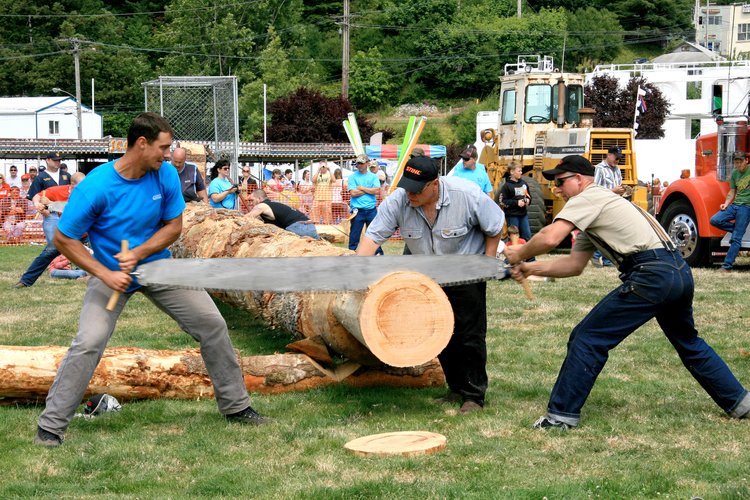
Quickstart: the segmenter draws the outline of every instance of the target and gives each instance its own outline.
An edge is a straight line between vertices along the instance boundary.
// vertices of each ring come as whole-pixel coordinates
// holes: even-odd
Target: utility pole
[[[517,17],[520,18],[522,17],[522,0],[517,0]]]
[[[67,39],[72,45],[74,60],[75,84],[76,90],[75,90],[77,122],[77,129],[78,139],[82,140],[82,122],[81,99],[80,67],[80,40],[76,38],[70,38],[72,39]]]
[[[342,63],[342,97],[348,100],[349,76],[349,56],[350,52],[349,47],[349,25],[350,21],[349,0],[344,0],[344,12],[342,28],[342,42],[343,46]]]

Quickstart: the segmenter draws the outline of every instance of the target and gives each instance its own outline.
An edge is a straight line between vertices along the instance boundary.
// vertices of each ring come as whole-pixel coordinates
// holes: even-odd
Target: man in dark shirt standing
[[[306,236],[316,239],[320,239],[313,223],[302,213],[282,203],[272,201],[268,199],[266,192],[262,189],[257,189],[249,196],[249,203],[252,208],[247,217],[259,217],[263,222],[273,224],[280,228],[294,233],[300,236]]]
[[[188,163],[186,163],[186,149],[178,147],[173,151],[172,156],[171,163],[177,170],[180,179],[183,198],[186,203],[192,201],[201,201],[208,203],[206,187],[203,178],[196,165]]]

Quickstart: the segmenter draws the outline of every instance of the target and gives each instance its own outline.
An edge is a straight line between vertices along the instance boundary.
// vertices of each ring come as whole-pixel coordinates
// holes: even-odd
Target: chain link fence
[[[175,140],[203,143],[208,147],[208,159],[214,162],[221,158],[228,158],[231,162],[231,177],[237,180],[238,172],[239,140],[237,77],[219,77],[189,76],[183,77],[163,76],[144,83],[145,101],[146,111],[157,112],[168,120],[173,128]]]

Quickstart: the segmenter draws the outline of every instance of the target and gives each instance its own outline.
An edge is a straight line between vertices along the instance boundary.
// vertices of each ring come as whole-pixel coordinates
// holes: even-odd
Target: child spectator
[[[0,199],[0,219],[5,235],[6,240],[10,242],[20,242],[25,226],[25,220],[27,216],[28,200],[24,199],[20,197],[20,189],[17,187],[12,187],[8,196],[4,198]]]
[[[506,221],[509,226],[516,226],[520,233],[520,237],[527,241],[532,237],[529,224],[527,208],[531,200],[529,187],[522,175],[522,165],[512,162],[509,166],[509,178],[502,186],[500,195],[501,205],[505,213]]]
[[[515,238],[513,236],[520,236],[520,232],[518,227],[514,225],[508,225],[507,229],[508,235],[508,240],[506,244],[507,246],[511,246],[515,244],[525,244],[527,240],[524,238],[520,237],[514,242]]]

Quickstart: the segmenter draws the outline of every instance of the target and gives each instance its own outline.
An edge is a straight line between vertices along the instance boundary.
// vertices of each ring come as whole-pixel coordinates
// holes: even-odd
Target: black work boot
[[[61,445],[63,441],[63,437],[62,437],[38,427],[37,433],[33,441],[34,444],[46,447],[51,448],[57,447]]]
[[[270,418],[262,416],[251,407],[249,405],[247,408],[239,412],[225,415],[225,417],[228,421],[258,426],[270,423],[274,420]]]

